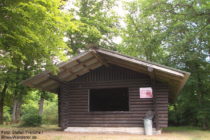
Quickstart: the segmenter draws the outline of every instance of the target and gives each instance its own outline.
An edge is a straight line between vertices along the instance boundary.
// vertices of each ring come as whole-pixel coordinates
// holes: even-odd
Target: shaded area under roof
[[[59,71],[57,75],[52,75],[50,71],[45,71],[31,78],[25,80],[21,83],[30,87],[35,88],[46,91],[57,93],[59,85],[66,82],[76,79],[76,78],[104,65],[108,66],[111,64],[126,68],[135,71],[150,75],[150,77],[160,81],[167,82],[169,86],[169,100],[170,102],[174,100],[179,92],[183,87],[189,77],[190,73],[169,67],[147,61],[124,55],[118,53],[113,51],[102,49],[91,49],[87,51],[69,60],[69,61],[58,64]]]

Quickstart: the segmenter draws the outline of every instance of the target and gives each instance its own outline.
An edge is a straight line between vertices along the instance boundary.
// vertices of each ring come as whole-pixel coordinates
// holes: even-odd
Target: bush
[[[42,122],[42,117],[36,114],[37,115],[31,114],[29,116],[29,114],[23,117],[23,126],[33,126],[34,127],[41,126]]]
[[[11,117],[10,113],[11,111],[10,107],[6,106],[4,106],[4,110],[2,111],[4,111],[4,115],[3,118],[4,122],[11,122]]]
[[[57,102],[55,101],[45,101],[45,106],[42,118],[43,120],[43,124],[51,125],[52,124],[58,124],[58,109]]]

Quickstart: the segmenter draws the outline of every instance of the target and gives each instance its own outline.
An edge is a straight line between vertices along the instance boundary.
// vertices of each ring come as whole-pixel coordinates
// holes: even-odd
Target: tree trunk
[[[43,112],[44,103],[44,99],[45,98],[41,97],[39,103],[39,115],[42,116]]]
[[[17,105],[16,112],[15,116],[16,114],[16,122],[17,124],[20,120],[21,114],[21,107],[22,103],[21,100],[18,100]]]
[[[14,123],[18,123],[20,119],[21,110],[21,106],[22,104],[21,100],[17,99],[14,99],[13,105],[12,118],[12,122]]]
[[[4,97],[0,97],[1,98],[0,101],[0,124],[3,124],[3,113],[4,101]]]
[[[14,99],[13,105],[12,116],[12,122],[15,123],[16,123],[16,114],[17,106],[18,102],[17,99]]]
[[[7,81],[4,85],[3,89],[0,95],[0,124],[3,124],[3,115],[4,109],[3,111],[4,105],[4,100],[7,88],[8,88],[8,84]]]

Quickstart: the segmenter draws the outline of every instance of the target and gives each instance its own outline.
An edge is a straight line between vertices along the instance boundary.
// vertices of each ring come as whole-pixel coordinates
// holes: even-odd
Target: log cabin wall
[[[59,124],[63,129],[69,127],[143,127],[143,120],[145,113],[149,110],[154,110],[154,103],[153,99],[139,99],[139,87],[151,87],[151,81],[149,76],[117,66],[112,65],[108,67],[102,67],[95,69],[84,75],[79,77],[76,79],[65,84],[60,86],[59,99]],[[104,88],[117,88],[120,87],[124,87],[128,88],[129,96],[129,111],[104,111],[89,112],[89,89]],[[167,85],[157,81],[156,88],[156,111],[158,115],[157,123],[158,123],[160,128],[167,127],[168,123],[168,89]]]

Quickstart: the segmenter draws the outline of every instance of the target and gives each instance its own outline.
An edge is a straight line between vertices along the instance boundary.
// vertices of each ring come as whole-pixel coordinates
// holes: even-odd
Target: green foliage
[[[58,124],[58,109],[57,98],[56,98],[52,101],[47,101],[45,102],[44,111],[42,116],[43,120],[43,124],[49,124],[47,125],[52,124]]]
[[[42,117],[38,115],[38,92],[31,92],[24,98],[28,100],[22,105],[22,114],[21,121],[23,126],[40,126],[42,123]]]
[[[71,52],[71,50],[66,44],[63,40],[66,30],[72,30],[77,27],[71,19],[73,17],[68,15],[60,9],[64,3],[63,4],[63,0],[32,0],[28,1],[24,0],[4,0],[0,2],[0,66],[0,83],[2,83],[0,86],[0,91],[2,91],[4,83],[8,83],[9,87],[6,96],[7,96],[8,92],[12,93],[10,100],[18,100],[19,102],[23,102],[24,96],[28,93],[28,89],[19,83],[24,80],[41,71],[45,69],[49,70],[56,74],[57,69],[54,64],[61,60],[66,60],[67,58],[65,52]],[[6,99],[7,97],[1,97]]]
[[[10,113],[11,111],[9,107],[8,106],[4,106],[4,114],[3,118],[5,122],[10,122],[11,121],[11,117]]]
[[[23,116],[22,114],[23,118],[24,116],[28,116],[30,114],[34,114],[32,115],[38,114],[38,105],[36,100],[30,100],[29,102],[22,105],[22,112]]]
[[[159,63],[163,61],[167,52],[164,51],[164,46],[162,45],[162,41],[164,37],[165,36],[161,33],[164,29],[160,26],[160,24],[157,20],[154,15],[146,15],[145,12],[145,8],[144,10],[145,4],[149,2],[145,1],[142,1],[136,0],[137,1],[128,2],[124,3],[125,7],[128,12],[129,13],[125,16],[124,21],[127,25],[126,27],[122,28],[121,37],[122,35],[123,40],[122,44],[119,46],[118,50],[126,54],[137,57],[147,60],[159,62]]]
[[[210,127],[209,122],[210,86],[210,62],[207,60],[210,55],[210,49],[209,45],[210,37],[210,26],[209,22],[210,17],[209,9],[210,11],[209,2],[204,0],[203,1],[191,0],[192,1],[185,0],[181,1],[175,0],[170,1],[166,0],[155,1],[151,0],[135,0],[127,3],[126,6],[129,12],[125,19],[128,26],[123,30],[122,36],[124,40],[121,46],[122,52],[145,59],[159,62],[163,64],[190,72],[191,72],[191,76],[189,80],[181,94],[177,100],[177,102],[170,107],[169,114],[170,123],[177,125],[194,125],[199,126],[205,129]]]
[[[36,127],[41,126],[42,122],[42,117],[38,115],[32,114],[27,114],[29,115],[25,115],[23,118],[23,124],[21,125],[25,126],[29,126]]]
[[[68,24],[69,21],[71,23],[70,18],[66,18],[68,17],[58,9],[61,5],[60,0],[50,0],[52,1],[44,0],[33,0],[31,1],[18,1],[16,4],[4,2],[1,3],[5,6],[1,10],[1,20],[0,18],[1,24],[0,23],[1,30],[1,40],[0,38],[1,49],[9,58],[13,66],[19,67],[25,64],[44,63],[47,68],[53,68],[52,61],[51,62],[52,57],[58,56],[62,59],[64,59],[63,51],[68,49],[65,44],[63,40],[64,32],[67,28],[71,28],[68,26],[73,24]],[[4,18],[8,17],[8,19]]]
[[[73,48],[73,53],[78,53],[82,50],[87,49],[84,47],[88,44],[95,44],[99,45],[103,47],[111,47],[115,45],[113,41],[113,37],[115,37],[117,33],[118,16],[116,14],[112,9],[115,5],[115,0],[106,1],[102,0],[75,0],[77,1],[71,3],[75,6],[78,10],[70,9],[70,13],[71,13],[75,16],[74,21],[78,22],[78,26],[79,30],[70,30],[67,32],[67,36],[69,40],[67,41],[68,45],[72,50]]]
[[[21,85],[21,81],[41,71],[46,69],[56,73],[57,69],[53,64],[61,60],[65,60],[67,55],[73,55],[78,53],[85,49],[85,45],[92,43],[97,44],[103,47],[117,50],[123,53],[147,60],[153,61],[183,70],[191,72],[191,76],[182,92],[175,103],[170,105],[169,110],[169,123],[175,125],[193,125],[201,127],[205,129],[210,127],[210,44],[210,3],[206,0],[160,0],[156,1],[152,0],[135,0],[124,2],[124,8],[128,14],[122,16],[117,14],[114,9],[118,6],[115,0],[106,1],[102,0],[81,0],[69,1],[72,5],[69,11],[61,10],[65,2],[61,0],[1,0],[0,4],[0,80],[0,91],[2,91],[4,83],[8,83],[8,87],[5,98],[4,117],[6,121],[10,121],[13,99],[17,99],[23,103],[21,117],[30,121],[34,119],[40,120],[37,116],[38,112],[38,104],[40,97],[45,98],[43,117],[43,122],[47,124],[57,123],[57,98],[53,94],[49,94],[45,92],[31,91]],[[122,37],[122,43],[118,45],[114,42],[115,37]],[[119,27],[122,19],[126,26]],[[65,36],[67,40],[65,44],[64,39]]]
[[[55,94],[49,93],[45,93],[44,111],[42,115],[42,124],[57,124],[58,122],[58,113],[57,96]],[[30,92],[26,97],[25,95],[25,102],[22,106],[22,121],[24,121],[23,117],[24,118],[30,116],[34,116],[38,115],[38,103],[40,99],[40,96],[42,92],[36,91],[32,91],[34,92]]]

